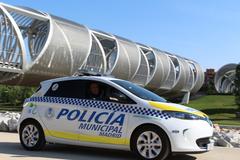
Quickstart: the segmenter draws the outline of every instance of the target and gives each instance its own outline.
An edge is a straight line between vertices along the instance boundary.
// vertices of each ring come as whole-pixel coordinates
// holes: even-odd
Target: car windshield
[[[166,102],[168,101],[163,98],[152,92],[147,90],[148,89],[144,89],[144,88],[127,81],[123,80],[110,80],[113,82],[127,90],[138,97],[143,99],[145,100],[161,102]]]

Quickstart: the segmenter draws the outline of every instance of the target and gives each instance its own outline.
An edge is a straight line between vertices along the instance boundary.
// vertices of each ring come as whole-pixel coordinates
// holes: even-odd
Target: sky
[[[210,68],[218,69],[222,66],[228,63],[240,63],[240,57],[240,0],[2,0],[3,3],[14,5],[25,6],[66,18],[87,26],[92,29],[97,29],[124,37],[136,42],[138,42],[164,50],[196,61],[201,65],[203,69]]]

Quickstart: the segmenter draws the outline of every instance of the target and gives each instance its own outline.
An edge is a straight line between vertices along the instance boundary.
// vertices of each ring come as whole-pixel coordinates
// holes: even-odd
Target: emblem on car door
[[[46,118],[50,119],[54,117],[55,114],[53,109],[52,108],[48,108],[45,114]]]

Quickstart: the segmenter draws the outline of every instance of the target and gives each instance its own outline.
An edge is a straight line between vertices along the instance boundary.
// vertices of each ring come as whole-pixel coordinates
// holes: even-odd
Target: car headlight
[[[172,117],[180,119],[191,120],[205,120],[205,119],[204,117],[200,117],[200,116],[189,113],[184,112],[172,111],[164,111],[161,113],[164,113]]]

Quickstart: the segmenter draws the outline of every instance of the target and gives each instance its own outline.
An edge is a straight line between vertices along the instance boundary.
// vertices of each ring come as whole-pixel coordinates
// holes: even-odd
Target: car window
[[[84,99],[85,98],[86,86],[86,80],[68,80],[70,81],[66,81],[54,82],[49,89],[45,95],[45,96],[56,97],[74,98]]]
[[[107,96],[108,101],[116,102],[121,103],[132,104],[136,104],[136,102],[135,102],[130,98],[120,91],[112,87],[110,87],[109,90],[109,94]]]
[[[123,80],[113,80],[111,81],[122,87],[133,94],[140,98],[151,101],[166,102],[168,102],[165,99],[157,95],[156,94],[145,89],[130,82]]]
[[[88,99],[98,100],[112,102],[120,103],[131,104],[137,104],[127,96],[120,91],[113,87],[107,84],[101,82],[95,81],[88,81],[87,87],[86,87],[87,92],[86,97]]]

